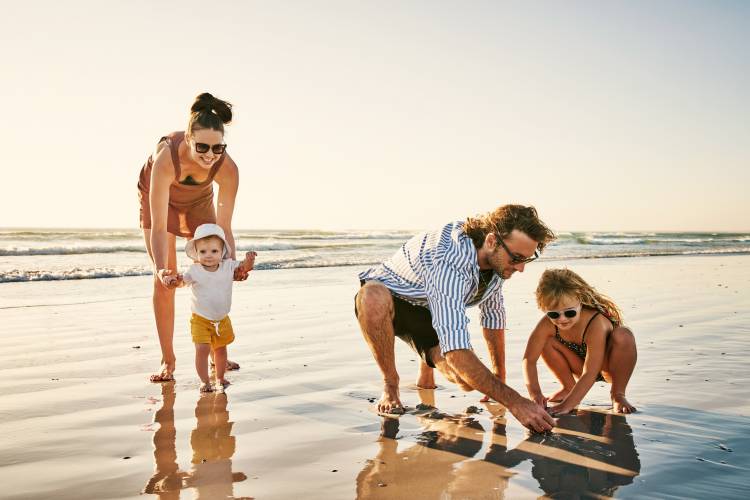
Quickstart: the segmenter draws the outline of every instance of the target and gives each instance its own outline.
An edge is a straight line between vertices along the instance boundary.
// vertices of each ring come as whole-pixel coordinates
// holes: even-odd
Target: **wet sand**
[[[463,393],[437,375],[438,391],[418,391],[411,385],[417,374],[416,356],[397,342],[397,361],[402,381],[402,401],[411,408],[420,403],[436,406],[437,411],[413,411],[399,418],[377,417],[372,401],[380,397],[379,373],[359,332],[352,312],[358,267],[257,271],[248,282],[235,285],[232,318],[237,337],[229,353],[243,368],[228,375],[233,384],[225,394],[199,395],[188,330],[189,300],[185,290],[178,291],[176,345],[178,366],[176,383],[150,384],[145,380],[160,358],[150,310],[149,278],[0,284],[0,325],[4,348],[0,353],[0,477],[4,498],[291,498],[466,498],[609,497],[748,498],[750,487],[750,256],[696,256],[565,261],[571,267],[618,302],[636,335],[640,358],[627,395],[640,411],[630,416],[610,413],[607,384],[597,383],[576,414],[560,418],[554,434],[530,435],[500,405],[479,403],[479,393]],[[520,360],[528,333],[539,317],[531,294],[543,269],[561,264],[542,261],[506,283],[508,382],[518,390],[524,388]],[[475,310],[471,310],[473,348],[487,360]],[[543,389],[550,393],[557,387],[545,367],[539,367]],[[476,414],[464,413],[471,404],[482,410]]]

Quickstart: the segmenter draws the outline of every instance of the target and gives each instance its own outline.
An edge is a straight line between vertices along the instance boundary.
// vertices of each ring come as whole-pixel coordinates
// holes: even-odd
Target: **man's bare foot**
[[[418,388],[423,389],[434,389],[437,387],[434,380],[434,370],[427,365],[427,369],[420,369],[420,370],[416,384]]]
[[[620,393],[618,394],[613,394],[612,397],[613,411],[616,413],[623,413],[627,414],[635,412],[636,408],[630,404],[628,400],[626,399],[625,394]]]
[[[570,392],[570,390],[565,388],[562,388],[550,396],[548,398],[548,402],[562,402],[567,396]]]
[[[210,383],[202,383],[200,387],[200,392],[202,393],[206,393],[213,392],[214,389]]]
[[[174,373],[175,363],[173,362],[169,363],[165,362],[162,364],[159,372],[151,375],[149,379],[152,382],[166,382],[174,380],[173,371]]]
[[[397,385],[392,385],[386,384],[384,387],[382,396],[378,404],[378,412],[384,414],[404,414],[404,409],[399,397],[399,390]]]

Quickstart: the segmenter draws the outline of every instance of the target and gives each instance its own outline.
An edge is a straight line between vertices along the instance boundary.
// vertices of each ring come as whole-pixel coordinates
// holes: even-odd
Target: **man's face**
[[[513,262],[513,256],[525,259],[533,256],[537,248],[537,242],[524,233],[518,230],[513,230],[503,241],[507,250],[503,246],[494,234],[488,235],[486,242],[492,248],[488,254],[488,260],[492,269],[504,279],[509,279],[516,271],[523,272],[527,263],[521,262]]]

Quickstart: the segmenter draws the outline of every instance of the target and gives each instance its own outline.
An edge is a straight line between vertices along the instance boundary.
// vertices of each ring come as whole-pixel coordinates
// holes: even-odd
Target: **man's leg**
[[[435,366],[447,380],[456,384],[464,391],[471,391],[474,389],[457,375],[448,364],[441,352],[439,345],[431,348],[429,352],[430,358]]]
[[[393,300],[390,292],[383,284],[372,281],[363,285],[356,297],[356,305],[360,327],[364,337],[383,375],[384,387],[382,396],[378,404],[378,411],[382,413],[403,413],[403,407],[399,395],[399,376],[396,370],[394,349],[395,335],[393,327],[394,307]]]
[[[418,388],[423,389],[435,389],[436,387],[434,379],[434,369],[428,365],[424,360],[420,360],[419,375],[416,384]]]

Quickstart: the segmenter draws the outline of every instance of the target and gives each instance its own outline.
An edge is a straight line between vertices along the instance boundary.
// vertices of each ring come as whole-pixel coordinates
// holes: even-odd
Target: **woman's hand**
[[[235,269],[234,276],[234,281],[243,281],[247,279],[249,273],[254,267],[255,258],[257,255],[257,253],[253,251],[245,253],[245,258],[240,265]]]
[[[165,287],[172,289],[177,287],[179,283],[178,277],[174,270],[168,269],[159,269],[156,274],[158,278]]]

